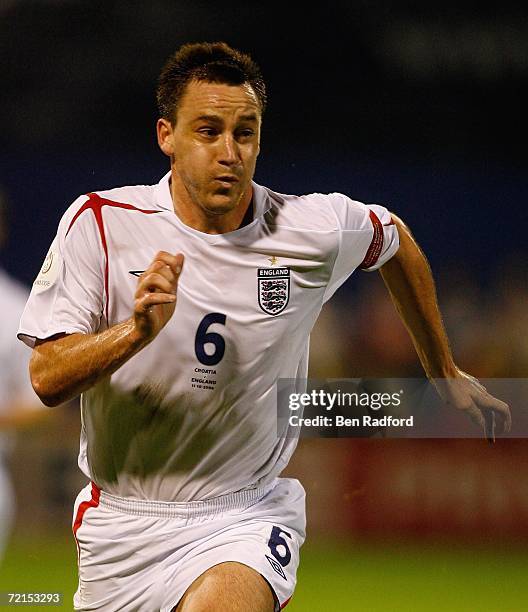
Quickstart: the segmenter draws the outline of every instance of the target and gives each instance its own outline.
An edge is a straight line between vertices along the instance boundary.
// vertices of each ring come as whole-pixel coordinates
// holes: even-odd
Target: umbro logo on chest
[[[141,276],[145,271],[146,270],[129,270],[129,273],[137,277]]]

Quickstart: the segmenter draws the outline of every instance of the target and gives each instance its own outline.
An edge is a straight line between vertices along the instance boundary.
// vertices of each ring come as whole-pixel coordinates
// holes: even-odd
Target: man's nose
[[[224,134],[220,140],[219,144],[220,148],[219,153],[219,163],[230,166],[236,164],[239,160],[239,153],[237,144],[232,134]]]

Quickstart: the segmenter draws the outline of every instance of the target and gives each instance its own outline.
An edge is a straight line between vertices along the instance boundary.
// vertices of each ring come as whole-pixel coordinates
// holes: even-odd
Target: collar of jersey
[[[228,237],[232,237],[242,233],[255,226],[259,220],[271,207],[271,202],[268,194],[265,188],[252,181],[253,193],[254,217],[252,222],[239,229],[220,234],[209,234],[195,229],[183,223],[179,217],[174,212],[172,197],[170,192],[169,181],[172,172],[169,171],[160,181],[157,186],[156,193],[157,205],[166,210],[173,212],[175,218],[180,227],[186,231],[200,237],[209,242],[214,243],[224,240]]]

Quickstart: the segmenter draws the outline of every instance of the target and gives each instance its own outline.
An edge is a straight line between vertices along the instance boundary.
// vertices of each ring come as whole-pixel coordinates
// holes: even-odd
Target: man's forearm
[[[111,375],[148,343],[136,332],[133,318],[100,333],[94,334],[73,334],[46,341],[35,346],[30,363],[31,380],[35,391],[43,403],[49,406],[54,406],[74,398],[104,378]]]
[[[435,287],[430,268],[426,258],[403,222],[393,215],[398,228],[400,239],[400,247],[396,255],[380,268],[380,272],[401,317],[409,332],[421,362],[429,378],[453,377],[457,372],[450,349],[447,337],[438,306]]]

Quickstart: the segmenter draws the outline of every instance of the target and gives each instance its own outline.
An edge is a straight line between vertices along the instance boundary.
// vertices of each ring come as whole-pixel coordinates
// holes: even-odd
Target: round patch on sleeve
[[[54,285],[58,277],[60,266],[60,256],[54,242],[50,248],[38,276],[37,277],[33,284],[34,292],[36,293],[40,293],[48,289]]]

